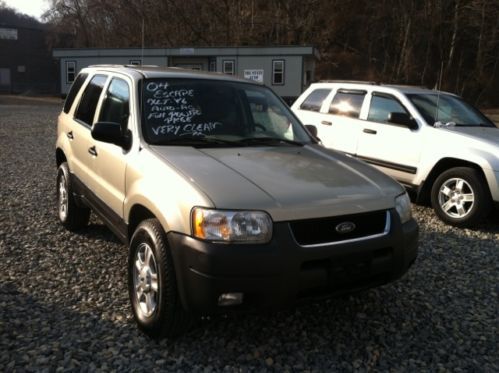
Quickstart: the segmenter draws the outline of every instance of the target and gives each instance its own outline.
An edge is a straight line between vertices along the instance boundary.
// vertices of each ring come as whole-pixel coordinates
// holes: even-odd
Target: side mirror
[[[418,129],[419,128],[417,123],[415,119],[410,116],[406,113],[400,112],[391,112],[388,117],[388,122],[400,125],[407,127],[412,130]]]
[[[311,136],[316,140],[320,142],[321,141],[318,137],[318,134],[317,127],[313,125],[305,125],[305,127]]]
[[[131,134],[129,130],[127,130],[123,134],[121,126],[119,123],[109,122],[98,122],[93,125],[91,132],[92,138],[96,140],[117,145],[127,150],[131,147]]]

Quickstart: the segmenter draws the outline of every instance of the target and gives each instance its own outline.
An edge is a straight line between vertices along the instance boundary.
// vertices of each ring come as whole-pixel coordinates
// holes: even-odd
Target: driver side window
[[[255,131],[262,131],[269,132],[282,137],[292,140],[294,139],[293,130],[292,126],[287,117],[280,109],[278,106],[270,104],[265,95],[255,92],[247,92],[248,101],[254,125],[255,125]]]
[[[99,117],[99,122],[110,122],[119,123],[123,130],[127,128],[129,113],[129,103],[130,97],[128,84],[124,80],[117,78],[113,78],[109,86],[104,99]]]
[[[402,104],[396,99],[387,95],[379,95],[373,94],[371,101],[367,120],[380,123],[389,123],[388,119],[390,114],[392,112],[409,114]]]

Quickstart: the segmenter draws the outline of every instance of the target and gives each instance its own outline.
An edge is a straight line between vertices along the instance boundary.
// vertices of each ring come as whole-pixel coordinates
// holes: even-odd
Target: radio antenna
[[[141,38],[142,36],[141,45],[141,65],[144,65],[144,53],[145,35],[145,30],[144,11],[144,2],[143,0],[141,1],[142,9],[142,29]]]
[[[443,60],[441,63],[441,67],[437,84],[437,98],[435,114],[434,119],[434,123],[437,123],[438,121],[438,112],[439,108],[440,92],[442,79],[443,71]]]

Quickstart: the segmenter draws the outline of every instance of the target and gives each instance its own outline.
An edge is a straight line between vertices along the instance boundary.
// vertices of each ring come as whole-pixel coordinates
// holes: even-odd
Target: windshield
[[[475,126],[496,127],[493,123],[479,111],[459,97],[446,94],[441,94],[433,93],[431,94],[408,94],[407,96],[424,118],[428,124],[433,125],[437,123],[460,126]]]
[[[300,145],[313,142],[304,128],[295,118],[284,104],[268,88],[243,83],[194,79],[148,79],[144,81],[142,98],[143,134],[147,143],[159,145],[222,146],[232,145],[237,146],[273,145]]]

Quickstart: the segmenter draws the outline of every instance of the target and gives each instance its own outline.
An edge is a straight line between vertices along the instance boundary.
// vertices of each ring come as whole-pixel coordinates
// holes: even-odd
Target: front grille
[[[304,262],[300,268],[304,273],[309,272],[322,271],[328,274],[323,284],[315,287],[303,289],[298,295],[299,298],[312,298],[333,295],[347,292],[358,289],[367,288],[383,284],[389,281],[393,264],[393,249],[389,247],[385,247],[367,252],[358,253],[344,256]]]
[[[291,230],[298,244],[305,246],[339,242],[349,240],[367,237],[384,233],[388,225],[389,213],[385,210],[366,213],[314,219],[301,220],[290,222]],[[355,229],[347,233],[340,233],[335,229],[340,223],[350,222],[355,224]]]

